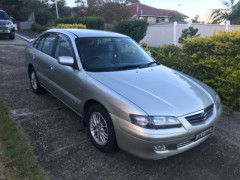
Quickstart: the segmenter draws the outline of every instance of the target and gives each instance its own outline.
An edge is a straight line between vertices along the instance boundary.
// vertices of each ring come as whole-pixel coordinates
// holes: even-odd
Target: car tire
[[[43,87],[41,86],[39,81],[38,80],[37,75],[34,69],[35,68],[31,68],[29,72],[30,84],[32,89],[35,94],[40,94],[44,92],[45,91]]]
[[[92,142],[96,148],[102,152],[112,152],[116,150],[117,149],[117,145],[115,133],[111,118],[107,111],[101,105],[95,104],[93,105],[92,105],[88,111],[87,116],[87,121],[88,133]]]
[[[12,32],[9,36],[10,39],[15,39],[15,32]]]

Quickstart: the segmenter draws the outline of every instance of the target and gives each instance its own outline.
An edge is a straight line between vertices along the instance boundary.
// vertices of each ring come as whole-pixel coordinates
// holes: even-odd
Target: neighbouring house
[[[144,4],[142,4],[139,2],[129,5],[131,6],[133,10],[133,17],[135,17],[139,19],[146,19],[149,24],[153,24],[163,22],[169,22],[169,18],[168,18],[170,13],[173,12],[178,12],[174,10],[162,9],[155,8]],[[179,13],[184,19],[189,18],[188,16],[181,13]]]

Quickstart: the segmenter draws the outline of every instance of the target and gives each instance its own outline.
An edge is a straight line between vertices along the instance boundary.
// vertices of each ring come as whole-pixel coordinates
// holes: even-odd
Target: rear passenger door
[[[34,43],[34,45],[36,49],[36,53],[32,55],[35,63],[34,66],[36,69],[38,76],[39,79],[42,85],[50,91],[54,91],[54,87],[51,82],[52,82],[52,79],[50,71],[52,67],[51,66],[51,62],[56,59],[53,56],[53,52],[55,45],[57,37],[58,36],[54,33],[49,33],[45,35],[40,39],[39,38],[39,42],[36,41],[37,44],[35,45]]]

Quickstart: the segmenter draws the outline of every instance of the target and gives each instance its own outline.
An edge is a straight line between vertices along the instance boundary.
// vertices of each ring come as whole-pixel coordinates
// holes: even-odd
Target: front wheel
[[[92,106],[91,106],[87,114],[88,126],[88,132],[92,142],[97,149],[103,152],[111,152],[117,149],[117,145],[114,128],[112,122],[112,121],[107,111],[101,106],[97,104],[96,104]]]
[[[15,39],[15,32],[14,31],[12,32],[11,33],[9,36],[10,39]]]
[[[34,93],[37,94],[43,93],[44,91],[43,87],[41,86],[38,80],[37,75],[34,69],[32,68],[31,67],[29,75],[31,87]]]

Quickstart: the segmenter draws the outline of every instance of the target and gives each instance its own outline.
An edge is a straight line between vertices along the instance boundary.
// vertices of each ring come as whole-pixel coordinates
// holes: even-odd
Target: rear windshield
[[[9,19],[8,18],[8,15],[6,13],[2,11],[0,11],[0,19],[5,20]]]

